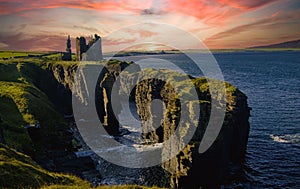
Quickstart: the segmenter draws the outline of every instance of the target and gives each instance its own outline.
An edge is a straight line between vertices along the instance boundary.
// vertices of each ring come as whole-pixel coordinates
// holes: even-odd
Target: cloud
[[[205,42],[209,47],[214,48],[233,48],[231,47],[240,48],[269,44],[280,42],[287,40],[291,40],[299,38],[299,34],[297,34],[300,22],[300,14],[297,12],[291,12],[279,11],[266,18],[264,18],[254,22],[238,26],[218,33],[206,39]]]
[[[233,28],[216,34],[210,37],[206,40],[217,40],[225,38],[230,37],[233,35],[237,35],[240,33],[255,29],[256,28],[265,28],[268,26],[272,26],[272,24],[276,24],[276,23],[280,22],[284,23],[291,20],[299,20],[300,18],[300,14],[296,12],[292,13],[283,13],[279,11],[269,16],[271,17],[265,18],[255,22],[242,25],[238,26]]]
[[[11,49],[28,49],[35,50],[42,49],[60,50],[64,51],[65,47],[66,34],[70,34],[76,36],[96,33],[102,36],[108,35],[125,26],[132,25],[142,22],[151,23],[163,23],[176,26],[195,35],[199,38],[215,44],[226,43],[235,47],[243,43],[246,44],[250,39],[246,36],[256,34],[256,39],[263,38],[266,28],[274,37],[278,33],[285,33],[290,34],[293,29],[295,33],[299,34],[299,29],[295,28],[298,22],[295,20],[300,18],[299,13],[295,13],[294,9],[298,9],[299,5],[296,1],[262,0],[174,0],[74,0],[67,1],[63,0],[42,1],[30,0],[25,1],[21,0],[12,0],[8,1],[0,0],[0,21],[2,28],[0,32],[0,48]],[[140,28],[130,31],[116,39],[108,39],[103,42],[109,45],[121,45],[134,42],[144,38],[154,40],[163,34],[167,34],[166,40],[174,39],[181,42],[182,37],[176,38],[177,34],[162,30],[161,27],[156,27],[149,26]],[[278,34],[281,38],[284,34]],[[290,23],[290,25],[283,23]]]
[[[207,24],[215,25],[219,25],[224,23],[225,21],[231,17],[242,13],[240,11],[229,6],[227,6],[222,3],[222,4],[216,0],[200,0],[202,1],[196,0],[191,0],[187,1],[183,0],[175,0],[177,1],[169,0],[165,0],[168,2],[164,8],[164,12],[176,13],[190,16],[195,17],[203,22]]]
[[[7,43],[0,42],[0,49],[8,49],[9,45],[5,44]]]
[[[100,34],[101,36],[102,32],[100,30],[92,27],[88,27],[75,25],[74,24],[73,28],[78,29],[82,29],[87,31],[91,33],[93,33]]]
[[[27,0],[29,1],[12,0],[8,2],[4,1],[0,1],[0,15],[4,15],[11,14],[21,13],[25,11],[39,10],[44,9],[66,8],[86,10],[103,11],[109,11],[118,12],[116,11],[130,12],[138,14],[142,10],[148,9],[151,5],[152,1],[148,0],[141,1],[137,0],[127,0],[101,1],[79,0],[68,1],[68,2],[61,0],[43,1]]]
[[[276,2],[278,0],[217,0],[218,2],[227,6],[230,6],[238,9],[245,10],[253,9],[261,7],[266,5],[272,3]]]
[[[64,51],[65,49],[65,44],[67,37],[68,36],[50,35],[25,35],[22,33],[18,33],[16,34],[0,34],[0,40],[1,38],[0,45],[0,49],[5,50],[22,50],[43,51],[54,51],[52,50]],[[72,45],[73,49],[76,46]]]
[[[158,34],[159,33],[153,32],[155,31],[151,31],[148,29],[149,30],[142,29],[136,30],[138,29],[131,29],[129,28],[124,31],[127,32],[131,35],[137,34],[139,36],[137,37],[145,38],[154,36]]]
[[[140,11],[140,14],[143,15],[161,15],[165,13],[166,12],[153,8],[147,8],[149,9],[144,9]]]
[[[212,26],[223,25],[227,21],[236,16],[255,10],[272,3],[281,2],[278,0],[255,0],[257,1],[251,0],[188,0],[190,1],[182,0],[166,0],[165,6],[163,10],[166,12],[178,13],[181,14],[195,17],[207,24]]]
[[[106,37],[102,38],[103,47],[104,46],[114,46],[119,45],[128,44],[136,42],[136,39],[114,39]]]

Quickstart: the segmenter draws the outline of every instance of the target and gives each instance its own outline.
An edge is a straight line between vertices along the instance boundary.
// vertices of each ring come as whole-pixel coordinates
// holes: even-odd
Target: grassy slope
[[[38,74],[39,69],[36,69],[36,66],[29,62],[20,59],[18,60],[0,61],[0,113],[2,120],[1,126],[3,131],[3,136],[8,146],[28,154],[39,153],[37,150],[42,152],[42,147],[37,144],[32,142],[25,127],[28,124],[35,124],[38,119],[43,127],[44,132],[53,132],[53,128],[57,125],[61,126],[65,125],[64,121],[61,116],[57,113],[46,95],[42,92],[32,83],[32,78],[28,77],[31,75]],[[36,165],[28,156],[16,152],[5,146],[1,145],[0,156],[0,166],[1,172],[0,183],[0,187],[7,187],[11,188],[24,187],[38,187],[51,184],[66,184],[87,185],[87,183],[78,178],[72,176],[53,173],[48,172]]]
[[[4,137],[8,145],[12,147],[20,150],[28,154],[32,153],[32,142],[27,133],[25,127],[27,125],[34,125],[38,120],[46,133],[48,130],[49,132],[53,131],[53,126],[65,125],[63,118],[56,111],[46,95],[37,88],[33,84],[29,75],[33,76],[40,73],[42,69],[36,69],[37,66],[29,62],[7,61],[2,61],[0,64],[0,104],[1,106],[0,113],[3,123],[3,130]]]
[[[0,115],[3,121],[0,125],[3,129],[4,137],[9,147],[22,151],[28,154],[34,153],[38,147],[38,144],[34,143],[29,136],[25,128],[26,124],[35,124],[39,119],[44,132],[54,132],[57,130],[56,126],[65,126],[62,116],[58,114],[53,105],[49,100],[47,96],[34,85],[34,81],[38,79],[39,75],[44,73],[46,66],[45,60],[33,58],[18,58],[14,59],[4,60],[0,61]],[[77,177],[49,172],[41,168],[37,165],[26,155],[16,152],[1,144],[0,149],[0,188],[3,187],[15,188],[20,187],[32,187],[34,188],[43,186],[46,188],[88,188],[89,184]],[[201,86],[200,90],[204,92],[210,89],[205,83],[204,79],[199,78],[194,80],[196,85]],[[65,67],[74,66],[74,62],[52,62],[53,65],[58,64]],[[115,186],[112,188],[147,188],[138,186]],[[226,83],[227,92],[234,92],[236,89],[231,85]],[[110,188],[104,185],[102,188]],[[33,144],[35,145],[33,149]]]
[[[90,188],[89,183],[74,176],[50,172],[45,170],[40,167],[28,156],[12,149],[16,149],[28,154],[35,153],[39,146],[31,140],[25,127],[28,124],[35,124],[39,119],[44,132],[54,132],[56,125],[61,126],[65,125],[63,118],[56,112],[54,107],[46,95],[33,84],[35,79],[38,79],[38,75],[43,73],[43,69],[48,66],[40,59],[18,58],[16,59],[4,60],[0,61],[0,115],[2,119],[0,127],[2,127],[3,133],[7,146],[0,143],[0,188],[86,188]],[[115,186],[111,187],[105,186],[97,187],[100,188],[146,188],[148,187],[131,186]],[[71,66],[75,63],[65,63],[61,66]],[[54,65],[61,63],[55,62]]]
[[[44,170],[33,162],[30,157],[23,154],[15,151],[4,145],[0,144],[0,170],[1,168],[0,177],[0,188],[42,188],[46,189],[67,188],[77,189],[88,188],[92,188],[89,183],[78,178],[74,176],[70,175],[55,173]],[[133,185],[123,186],[102,186],[96,188],[98,189],[144,189],[149,188]],[[156,189],[156,186],[151,188]]]
[[[1,170],[0,175],[0,187],[3,188],[37,188],[47,185],[53,184],[57,184],[76,185],[84,188],[90,186],[87,182],[80,179],[74,176],[56,173],[49,172],[43,169],[37,165],[32,161],[30,157],[23,154],[15,151],[4,145],[0,144],[0,166]]]

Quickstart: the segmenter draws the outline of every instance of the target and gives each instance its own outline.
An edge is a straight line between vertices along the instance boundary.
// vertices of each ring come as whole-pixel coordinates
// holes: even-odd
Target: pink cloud
[[[116,11],[127,11],[135,13],[139,13],[142,10],[150,8],[152,1],[150,0],[141,1],[137,0],[126,0],[104,1],[77,0],[69,1],[68,2],[61,0],[43,1],[27,0],[29,1],[12,0],[8,2],[0,0],[0,11],[1,9],[0,15],[4,15],[9,14],[18,13],[26,11],[42,9],[51,9],[64,7],[67,8],[86,10]]]
[[[167,23],[177,23],[184,29],[197,32],[201,35],[204,27],[211,31],[204,37],[215,34],[206,41],[216,44],[229,41],[234,47],[234,43],[240,45],[240,41],[246,44],[249,39],[244,36],[245,32],[257,33],[264,29],[273,27],[277,31],[285,29],[288,30],[292,28],[287,24],[282,28],[277,28],[271,24],[283,23],[295,22],[300,18],[298,13],[292,12],[293,7],[292,3],[289,4],[290,8],[282,9],[278,7],[287,5],[278,0],[179,0],[163,0],[159,1],[155,0],[73,0],[69,1],[61,0],[51,0],[53,1],[42,0],[38,1],[34,0],[12,0],[8,1],[0,0],[0,17],[5,18],[11,16],[13,28],[9,29],[10,23],[6,22],[0,24],[7,24],[6,30],[0,31],[0,48],[12,49],[23,50],[21,49],[39,50],[44,49],[64,51],[66,36],[59,36],[58,32],[75,33],[96,33],[103,35],[115,30],[117,28],[127,24],[134,24],[144,19],[151,21],[161,21]],[[141,38],[156,37],[155,28],[151,27],[147,28],[141,28],[135,31],[128,31],[129,35],[123,35],[124,39],[116,40],[104,40],[104,43],[111,45],[120,45],[133,42]],[[101,17],[99,23],[84,19],[92,15]],[[61,8],[67,8],[71,10],[62,9],[53,11],[50,9],[58,9]],[[42,36],[34,35],[41,32]],[[44,34],[42,30],[50,32]],[[270,5],[277,2],[276,6]],[[299,33],[299,28],[294,31]],[[238,37],[230,41],[234,36]],[[20,25],[24,23],[24,28]],[[170,34],[171,39],[174,34]],[[21,16],[27,18],[18,18]]]
[[[105,37],[107,38],[102,38],[103,47],[104,46],[112,46],[126,44],[134,43],[137,40],[135,39],[113,39],[109,38]]]
[[[165,12],[171,12],[178,13],[195,17],[203,21],[207,24],[216,25],[221,25],[227,20],[231,18],[262,7],[268,4],[276,2],[277,0],[269,1],[271,0],[212,0],[188,0],[190,1],[182,0],[166,0],[167,2],[165,8]]]
[[[140,36],[138,37],[144,38],[153,36],[158,34],[158,33],[151,31],[143,29],[136,30],[130,29],[126,29],[126,33],[127,32],[130,34],[137,34]]]
[[[239,9],[243,10],[247,10],[261,7],[267,4],[275,2],[277,0],[217,0],[218,2],[227,6],[230,6]]]
[[[278,11],[268,17],[259,20],[251,23],[247,23],[218,33],[206,39],[205,42],[209,47],[214,48],[226,48],[234,46],[239,48],[243,48],[253,46],[269,44],[280,42],[287,40],[299,39],[299,35],[296,29],[299,25],[300,15],[298,12],[286,12]]]
[[[167,12],[179,13],[181,14],[195,17],[200,20],[207,24],[214,25],[218,25],[222,24],[229,18],[236,15],[241,14],[241,11],[219,2],[216,0],[210,0],[212,1],[204,0],[201,1],[197,0],[188,0],[190,1],[182,0],[177,0],[175,1],[171,0],[167,0],[168,2],[165,8],[166,13]]]
[[[18,33],[16,34],[0,34],[0,43],[5,44],[5,45],[6,46],[2,45],[1,50],[21,50],[42,51],[51,51],[55,50],[60,51],[65,51],[66,42],[67,36],[57,35],[46,34],[44,35],[29,35],[27,34],[25,38],[23,33]],[[75,44],[76,43],[72,43],[72,46],[74,50]],[[72,42],[75,42],[75,39],[72,39]]]

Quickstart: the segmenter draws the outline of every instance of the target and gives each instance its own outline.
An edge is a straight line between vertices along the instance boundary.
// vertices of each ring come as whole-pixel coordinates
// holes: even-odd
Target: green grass
[[[47,171],[38,166],[35,162],[32,161],[30,157],[23,154],[15,151],[4,145],[0,144],[0,170],[1,168],[0,177],[0,188],[40,188],[43,186],[54,184],[69,185],[75,185],[81,188],[90,188],[89,183],[78,178],[74,176],[70,175],[55,173]]]
[[[32,188],[55,189],[92,189],[89,183],[75,176],[70,175],[51,172],[47,171],[39,166],[28,156],[14,150],[0,143],[0,188]],[[121,186],[100,186],[95,189],[154,189],[160,189],[157,187],[149,187],[133,185],[123,185]]]
[[[55,109],[53,105],[49,100],[47,96],[32,83],[36,82],[39,78],[39,75],[45,74],[41,68],[36,64],[28,62],[19,63],[12,61],[1,61],[0,66],[0,115],[3,121],[2,125],[4,137],[8,145],[13,148],[20,150],[29,154],[33,152],[32,146],[33,144],[25,128],[26,125],[30,124],[34,124],[39,121],[45,133],[55,133],[55,125],[65,125],[63,118]]]
[[[11,149],[12,148],[28,154],[38,153],[37,150],[43,150],[41,146],[30,138],[25,127],[28,124],[35,124],[38,120],[41,125],[42,136],[50,137],[54,135],[60,135],[59,131],[66,128],[66,124],[62,116],[56,110],[53,104],[43,89],[47,88],[48,83],[41,83],[43,76],[47,75],[45,70],[50,67],[59,68],[63,68],[63,71],[76,69],[80,62],[64,61],[57,61],[51,60],[55,55],[49,58],[23,58],[4,60],[0,60],[0,115],[3,121],[0,125],[3,130],[3,134],[8,147],[0,144],[0,188],[59,188],[90,188],[90,184],[74,176],[67,175],[50,172],[45,170],[40,167],[27,156]],[[178,87],[183,86],[182,91],[182,95],[186,95],[190,94],[190,87],[184,87],[186,82],[191,81],[177,73],[169,73],[171,82]],[[201,93],[209,94],[209,87],[205,78],[196,78],[191,80],[195,86],[199,87]],[[100,186],[99,189],[144,189],[149,188],[133,185],[126,185],[122,186]],[[154,77],[161,73],[168,73],[168,70],[158,70],[148,69],[147,74]],[[229,83],[225,83],[227,95],[230,96],[238,90]],[[118,61],[112,60],[107,64],[113,68]],[[203,103],[210,99],[203,98]],[[69,83],[61,83],[65,85]],[[151,188],[157,189],[155,186]]]
[[[13,149],[29,154],[43,153],[43,146],[32,139],[30,137],[25,126],[28,124],[35,124],[38,120],[41,125],[42,136],[51,137],[61,135],[60,131],[66,129],[66,124],[62,116],[58,113],[46,94],[37,86],[47,88],[47,83],[40,83],[41,79],[46,73],[45,69],[51,66],[56,68],[61,67],[65,70],[74,69],[78,66],[78,62],[57,61],[53,61],[49,59],[37,58],[16,58],[18,59],[0,60],[0,114],[2,121],[0,125],[3,131],[3,136],[8,146],[0,144],[0,188],[87,188],[91,188],[89,183],[75,176],[50,172],[40,167],[28,156]],[[97,188],[119,188],[146,189],[147,187],[136,186],[132,185],[127,185],[123,186],[101,186]],[[22,55],[14,52],[9,52],[12,54],[6,53],[7,56],[14,55],[18,56]],[[26,57],[26,52],[22,54]]]
[[[18,51],[0,51],[0,59],[4,58],[8,58],[23,57],[28,57],[28,55],[33,55],[33,56],[45,54],[45,52],[34,52]]]
[[[61,60],[62,56],[61,52],[36,52],[18,51],[0,51],[0,60],[21,60],[23,61],[25,59],[42,59],[46,60],[57,61]],[[72,60],[74,60],[76,59],[76,55],[74,54],[72,54]]]
[[[1,123],[1,125],[3,129],[3,136],[5,140],[10,146],[10,147],[21,150],[28,153],[33,153],[32,142],[24,126],[25,126],[26,122],[24,120],[22,115],[19,110],[17,106],[11,98],[5,97],[1,96],[3,97],[0,97],[0,108],[1,106],[0,112],[3,123]]]
[[[47,88],[48,83],[42,78],[47,75],[46,69],[50,67],[56,68],[62,68],[62,70],[75,70],[78,66],[79,62],[67,61],[58,61],[44,60],[39,58],[27,59],[21,59],[0,60],[0,115],[3,121],[4,133],[4,137],[8,145],[12,147],[28,153],[32,153],[33,149],[29,146],[33,145],[25,128],[26,125],[34,125],[38,120],[40,123],[42,128],[42,132],[48,135],[48,134],[57,135],[56,130],[60,127],[66,127],[66,123],[62,116],[56,110],[48,96],[55,91],[48,91],[49,94],[44,93]],[[71,80],[62,81],[61,84],[65,85],[69,84],[63,82],[70,82]],[[41,82],[42,79],[45,83]]]

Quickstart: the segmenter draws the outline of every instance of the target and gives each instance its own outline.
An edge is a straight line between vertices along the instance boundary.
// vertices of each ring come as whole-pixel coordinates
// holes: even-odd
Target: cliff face
[[[198,153],[199,145],[210,119],[211,105],[211,97],[208,84],[205,78],[194,78],[180,74],[172,74],[166,79],[180,82],[166,82],[165,80],[153,77],[161,74],[165,71],[150,70],[140,73],[140,68],[134,64],[116,61],[111,61],[101,66],[105,66],[100,74],[95,87],[96,94],[95,99],[98,116],[107,132],[112,135],[120,135],[121,126],[116,118],[120,112],[113,112],[111,101],[112,86],[115,82],[118,87],[118,93],[122,95],[117,103],[121,103],[123,96],[129,96],[130,101],[135,104],[135,108],[130,110],[140,118],[143,132],[141,136],[144,144],[150,144],[166,142],[174,134],[178,136],[180,145],[184,144],[184,135],[194,129],[196,129],[191,141],[171,159],[153,168],[147,168],[138,170],[118,167],[107,163],[100,168],[108,170],[102,171],[113,176],[121,172],[136,177],[143,175],[143,180],[140,184],[155,185],[178,188],[198,188],[202,186],[213,186],[223,181],[232,164],[240,165],[245,154],[249,130],[249,117],[250,109],[247,104],[247,97],[240,91],[226,82],[226,112],[224,121],[221,131],[212,146],[203,154]],[[58,112],[68,115],[72,115],[72,93],[75,93],[84,100],[84,84],[81,84],[79,91],[74,91],[73,87],[78,64],[74,63],[44,63],[40,65],[31,63],[21,65],[17,64],[13,65],[16,76],[7,76],[7,82],[16,82],[19,88],[20,77],[25,78],[24,87],[24,94],[28,95],[31,103],[36,102],[38,104],[23,110],[18,106],[20,113],[29,112],[42,123],[42,129],[29,131],[30,143],[38,142],[40,146],[44,145],[46,149],[51,149],[47,154],[52,156],[58,151],[63,157],[71,154],[61,153],[66,149],[71,152],[75,150],[72,146],[72,136],[68,131],[69,127],[62,123],[62,116],[58,116]],[[4,122],[3,135],[0,127],[0,139],[10,143],[10,139],[6,140],[8,135],[6,129],[14,123],[27,124],[20,115],[20,122],[8,122],[9,117],[0,112]],[[15,96],[10,96],[1,91],[1,103],[19,103]],[[190,81],[193,85],[199,99],[182,101],[179,97],[185,97],[190,100],[191,89],[187,86]],[[179,145],[169,143],[166,148],[176,152]],[[18,136],[24,135],[25,129],[18,128]],[[122,78],[117,79],[121,72],[127,72]],[[63,163],[56,159],[61,157],[54,157],[57,164]],[[176,131],[179,126],[183,128],[179,133]],[[5,73],[6,65],[2,65],[3,73]],[[133,69],[125,70],[130,64]],[[54,165],[46,163],[49,169]],[[133,90],[129,89],[131,85],[135,86]],[[164,182],[159,182],[159,178],[163,178]],[[53,114],[53,107],[57,108]],[[26,85],[32,83],[33,87]],[[167,149],[164,153],[170,153]],[[55,152],[53,149],[60,149]],[[52,103],[51,107],[49,99]],[[55,114],[56,116],[49,116]]]
[[[65,172],[84,177],[83,173],[87,171],[95,170],[94,163],[90,157],[77,158],[74,153],[77,149],[78,143],[72,134],[73,125],[69,124],[64,118],[64,114],[68,115],[72,115],[71,92],[70,88],[73,82],[73,76],[78,65],[74,63],[69,64],[49,63],[45,62],[41,63],[30,60],[24,60],[20,61],[12,60],[13,61],[0,62],[0,115],[2,122],[0,120],[0,141],[10,147],[28,155],[41,166],[51,171],[60,172]],[[35,179],[35,176],[30,179]]]
[[[194,129],[190,127],[198,126],[190,142],[173,158],[163,163],[161,167],[170,173],[169,180],[171,187],[180,188],[198,188],[201,186],[211,186],[220,184],[230,169],[229,164],[240,164],[245,154],[249,131],[249,124],[248,120],[250,113],[250,109],[247,104],[247,97],[240,91],[228,83],[225,83],[226,91],[226,112],[224,122],[221,131],[212,146],[203,154],[198,153],[199,146],[210,118],[211,104],[211,97],[207,81],[203,78],[197,78],[185,77],[181,74],[168,73],[168,71],[147,70],[137,76],[141,82],[135,84],[134,101],[136,105],[138,114],[141,120],[143,131],[142,137],[144,138],[146,143],[166,142],[172,135],[176,135],[178,142],[184,144],[184,138],[186,134]],[[191,87],[187,86],[190,80],[198,93],[199,101],[193,100],[186,96],[191,95]],[[175,143],[168,143],[167,150],[163,152],[162,156],[177,150],[179,145]],[[132,83],[133,77],[130,73],[123,80],[122,87],[126,86],[126,83]],[[165,81],[158,79],[143,79],[154,77],[159,78],[159,76],[167,74]],[[184,100],[180,99],[185,96]],[[196,108],[200,106],[200,110]]]
[[[111,91],[114,84],[118,85],[118,93],[121,94],[118,107],[121,103],[123,96],[129,96],[129,100],[137,106],[133,111],[140,117],[143,132],[141,134],[145,144],[161,143],[167,141],[174,133],[179,139],[179,144],[168,143],[167,150],[163,151],[162,157],[173,151],[178,151],[178,146],[184,145],[185,135],[195,128],[195,131],[190,142],[171,159],[163,163],[150,172],[160,173],[161,177],[166,180],[162,186],[170,186],[176,188],[198,188],[201,186],[212,186],[220,184],[224,179],[230,170],[230,165],[239,165],[243,160],[245,154],[249,131],[249,124],[248,119],[250,115],[250,109],[247,104],[247,97],[240,91],[228,83],[225,83],[226,93],[226,111],[223,126],[217,138],[211,147],[203,154],[198,153],[199,146],[205,132],[208,123],[210,119],[211,107],[211,97],[208,83],[205,78],[194,78],[177,73],[168,74],[168,79],[153,79],[162,74],[166,74],[167,71],[159,71],[150,69],[141,73],[139,67],[123,62],[112,61],[105,65],[98,79],[96,87],[96,95],[97,113],[103,125],[108,133],[114,135],[118,135],[120,130],[120,126],[116,117],[121,112],[113,112],[111,102]],[[188,82],[192,82],[198,96],[198,100],[190,100],[191,89]],[[145,173],[152,169],[142,169],[140,172]],[[129,65],[134,68],[129,70],[124,70]],[[184,97],[188,100],[180,101],[180,97]],[[125,169],[115,167],[115,169],[120,171]],[[130,91],[130,86],[135,85],[134,89]],[[117,79],[123,70],[122,77]],[[178,126],[182,127],[179,132],[177,130]],[[177,82],[172,83],[172,79]],[[148,182],[150,184],[160,184]],[[85,88],[81,85],[81,89]],[[178,88],[183,90],[178,91]]]

